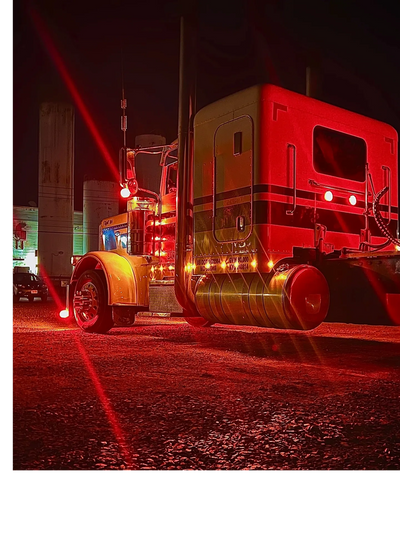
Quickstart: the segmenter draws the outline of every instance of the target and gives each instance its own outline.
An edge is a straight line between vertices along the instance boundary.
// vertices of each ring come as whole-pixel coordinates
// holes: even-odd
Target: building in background
[[[38,256],[38,207],[13,206],[13,266],[28,266],[31,272],[37,274]],[[83,255],[83,213],[80,211],[75,211],[73,215],[73,255]]]
[[[85,180],[83,186],[83,212],[73,210],[74,193],[74,144],[75,110],[71,104],[46,102],[40,105],[39,125],[38,207],[33,203],[29,206],[13,206],[13,267],[29,267],[31,272],[50,278],[55,285],[65,287],[72,272],[71,258],[99,248],[99,226],[102,220],[120,212],[120,185],[117,181],[103,178]],[[140,155],[137,162],[138,181],[142,188],[159,191],[161,174],[160,155]],[[142,146],[159,146],[167,143],[162,135],[142,135],[135,138],[135,144]]]
[[[68,281],[72,273],[72,267],[70,259],[73,254],[73,223],[74,201],[74,140],[75,110],[72,105],[59,102],[47,102],[41,104],[39,118],[38,220],[38,256],[39,272],[43,277],[51,279],[58,284]]]
[[[110,181],[89,179],[84,181],[83,188],[83,253],[99,249],[99,226],[102,220],[115,215],[119,213],[120,185],[115,181]]]

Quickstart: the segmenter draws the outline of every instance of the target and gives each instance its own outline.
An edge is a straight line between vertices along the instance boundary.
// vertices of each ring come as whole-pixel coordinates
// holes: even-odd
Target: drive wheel
[[[77,282],[74,293],[73,302],[73,309],[76,322],[84,331],[91,333],[105,333],[113,326],[112,313],[112,309],[107,303],[107,290],[105,278],[102,271],[88,270],[81,275]]]

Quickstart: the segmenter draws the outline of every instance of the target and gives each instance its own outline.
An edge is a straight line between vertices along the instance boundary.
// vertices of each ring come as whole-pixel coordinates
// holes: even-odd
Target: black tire
[[[73,299],[73,310],[75,319],[79,327],[86,332],[93,333],[105,333],[111,329],[113,325],[112,314],[112,309],[107,302],[107,287],[103,271],[88,270],[81,275],[76,284]]]
[[[34,296],[30,295],[28,297],[29,302],[31,302],[31,304],[34,300]]]
[[[41,296],[41,301],[43,302],[47,302],[48,297],[46,296],[48,295],[45,295]]]

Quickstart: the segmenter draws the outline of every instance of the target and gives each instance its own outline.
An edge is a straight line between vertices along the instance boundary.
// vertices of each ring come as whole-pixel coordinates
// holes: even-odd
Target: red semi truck
[[[107,219],[101,223],[99,250],[87,253],[76,265],[70,283],[70,304],[79,327],[88,332],[104,332],[115,326],[131,325],[140,312],[182,315],[193,326],[209,326],[216,323],[253,325],[271,328],[314,329],[324,320],[333,321],[400,325],[400,261],[398,167],[398,135],[390,125],[269,84],[255,86],[222,99],[190,115],[190,89],[184,85],[185,67],[191,59],[181,51],[181,76],[178,141],[168,146],[121,150],[121,186],[127,201],[127,212]],[[147,191],[135,179],[135,157],[142,152],[160,155],[162,172],[159,191]]]

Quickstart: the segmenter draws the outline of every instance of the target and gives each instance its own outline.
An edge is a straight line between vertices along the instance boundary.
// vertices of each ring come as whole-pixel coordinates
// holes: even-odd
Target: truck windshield
[[[177,184],[177,164],[173,164],[168,167],[168,171],[166,187],[166,194],[174,192],[176,192]]]

